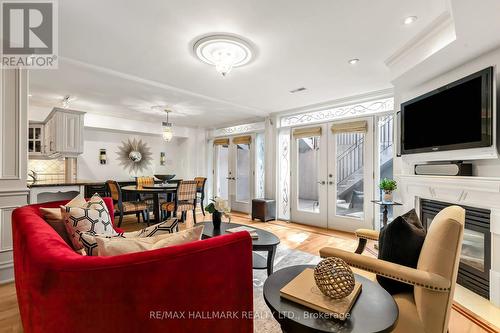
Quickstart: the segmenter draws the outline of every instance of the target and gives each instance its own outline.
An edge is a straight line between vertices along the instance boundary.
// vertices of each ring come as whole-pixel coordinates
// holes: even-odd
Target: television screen
[[[481,147],[486,147],[492,145],[492,67],[458,81],[402,104],[401,111],[401,124],[402,154]]]

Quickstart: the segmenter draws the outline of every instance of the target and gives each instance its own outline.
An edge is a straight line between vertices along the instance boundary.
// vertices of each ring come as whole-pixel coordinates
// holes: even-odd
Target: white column
[[[14,209],[27,204],[28,190],[26,185],[27,169],[27,132],[28,124],[27,115],[28,91],[27,72],[23,70],[9,70],[0,70],[0,188],[0,284],[14,279],[13,265],[11,215]]]

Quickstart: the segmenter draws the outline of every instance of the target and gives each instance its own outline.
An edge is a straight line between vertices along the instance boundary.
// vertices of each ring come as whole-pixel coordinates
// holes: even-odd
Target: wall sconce
[[[166,159],[165,154],[164,152],[160,152],[160,165],[163,166],[165,165]]]
[[[101,165],[105,165],[107,162],[106,149],[100,149],[99,158],[100,163]]]

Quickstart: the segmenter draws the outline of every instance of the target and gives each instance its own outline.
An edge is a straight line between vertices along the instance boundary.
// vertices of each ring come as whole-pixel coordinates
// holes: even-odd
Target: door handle
[[[335,183],[332,181],[327,182],[330,184],[328,185],[333,185]]]
[[[323,185],[327,184],[326,183],[325,181],[319,181],[316,183]]]

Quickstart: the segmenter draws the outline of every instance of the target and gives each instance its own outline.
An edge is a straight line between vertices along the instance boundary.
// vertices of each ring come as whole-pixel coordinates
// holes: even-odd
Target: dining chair
[[[196,225],[196,214],[195,214],[197,195],[197,182],[194,180],[190,180],[188,181],[182,181],[178,183],[178,186],[176,191],[175,200],[170,202],[163,203],[161,206],[162,211],[164,211],[176,214],[181,213],[181,221],[184,222],[187,216],[187,211],[191,210],[193,214],[193,220]]]
[[[107,180],[106,185],[107,189],[111,196],[113,200],[114,205],[115,215],[119,215],[118,227],[122,225],[123,216],[126,215],[136,213],[138,224],[140,221],[140,215],[142,214],[144,222],[149,226],[149,208],[147,203],[143,201],[123,201],[122,192],[120,186],[117,181],[111,180]]]
[[[144,185],[154,185],[154,177],[146,176],[142,176],[140,177],[136,177],[136,184],[138,187],[142,187]]]
[[[136,177],[136,185],[138,188],[142,187],[146,185],[147,186],[153,185],[155,184],[154,177],[148,176],[142,176],[140,177]],[[154,199],[153,201],[153,196],[150,194],[139,194],[140,200],[143,201],[148,204],[149,209],[153,211]],[[159,201],[160,205],[168,201],[166,194],[160,194]]]
[[[208,178],[202,177],[195,177],[194,179],[197,183],[197,194],[200,204],[201,210],[204,217],[205,215],[204,205],[205,193],[205,187],[207,179]]]
[[[413,291],[400,293],[392,295],[399,309],[399,319],[393,332],[399,333],[426,332],[447,333],[454,291],[456,285],[465,220],[465,210],[458,206],[450,206],[439,212],[434,218],[429,228],[418,260],[417,267],[413,268],[374,258],[334,248],[327,247],[320,250],[321,257],[338,257],[347,262],[350,266],[414,286]],[[376,237],[373,232],[368,237]]]

